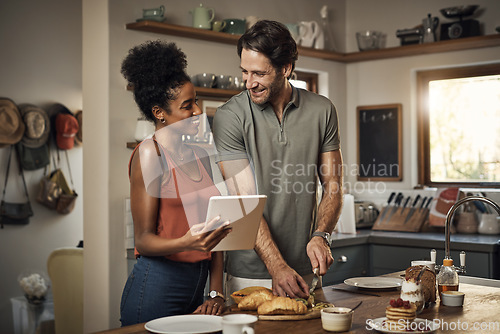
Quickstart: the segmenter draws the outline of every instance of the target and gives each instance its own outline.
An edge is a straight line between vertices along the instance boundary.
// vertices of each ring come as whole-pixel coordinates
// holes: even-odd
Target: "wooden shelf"
[[[387,48],[376,50],[348,53],[340,53],[317,49],[298,46],[299,55],[340,62],[348,63],[410,56],[482,48],[489,47],[500,46],[500,34],[495,35],[479,36],[421,44],[418,44]],[[150,21],[140,21],[126,24],[126,29],[132,30],[143,31],[209,41],[227,44],[236,45],[240,35],[235,35],[190,27],[170,24],[162,22]]]
[[[235,90],[223,89],[211,88],[199,87],[195,87],[196,93],[197,91],[198,96],[203,97],[210,97],[215,98],[228,99],[233,96],[238,94],[243,90]],[[132,91],[133,91],[133,87],[131,85],[127,85],[127,90]]]

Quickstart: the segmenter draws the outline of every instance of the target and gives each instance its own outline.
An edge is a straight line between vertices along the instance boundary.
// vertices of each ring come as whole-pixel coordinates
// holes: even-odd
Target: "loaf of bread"
[[[436,302],[436,276],[435,272],[426,267],[425,271],[421,278],[422,290],[424,296],[425,302]],[[423,267],[421,264],[416,266],[412,266],[406,269],[405,274],[405,279],[407,280],[412,279],[416,279],[420,272]]]
[[[250,286],[234,292],[230,295],[236,304],[239,304],[243,299],[245,297],[256,291],[267,290],[271,293],[273,291],[269,289],[261,286]]]
[[[276,297],[273,294],[268,288],[263,290],[258,290],[251,293],[243,298],[238,304],[238,308],[241,310],[257,310],[260,305],[267,301],[269,301]]]
[[[303,314],[307,313],[307,306],[302,302],[286,297],[275,297],[271,300],[265,302],[258,307],[258,315],[272,315],[276,314],[285,315],[294,315]]]

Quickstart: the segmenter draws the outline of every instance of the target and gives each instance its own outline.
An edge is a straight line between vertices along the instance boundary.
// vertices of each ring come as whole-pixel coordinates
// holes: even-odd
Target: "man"
[[[247,90],[232,98],[217,110],[214,120],[214,138],[219,155],[217,160],[229,192],[235,194],[264,194],[268,196],[266,207],[260,226],[254,250],[234,251],[228,252],[226,268],[229,277],[226,295],[247,286],[260,285],[271,287],[276,295],[304,298],[309,297],[309,285],[313,269],[318,267],[320,275],[324,275],[333,262],[329,242],[329,235],[337,222],[342,204],[342,162],[336,110],[329,99],[304,90],[295,88],[289,83],[298,56],[297,47],[287,28],[279,22],[263,20],[256,23],[239,39],[237,50],[241,60],[240,65]],[[321,182],[323,195],[317,207],[317,179]]]

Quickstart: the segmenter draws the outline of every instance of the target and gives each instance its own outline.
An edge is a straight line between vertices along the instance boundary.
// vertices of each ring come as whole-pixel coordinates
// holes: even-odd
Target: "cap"
[[[64,113],[59,113],[56,117],[55,125],[56,135],[56,143],[59,148],[65,150],[73,148],[75,139],[75,136],[78,131],[79,127],[77,119],[73,115]]]
[[[453,260],[451,259],[443,259],[443,266],[452,266],[453,264]]]

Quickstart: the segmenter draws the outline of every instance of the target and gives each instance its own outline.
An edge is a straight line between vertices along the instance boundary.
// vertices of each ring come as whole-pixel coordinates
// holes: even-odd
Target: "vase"
[[[43,302],[39,303],[34,303],[28,302],[28,322],[29,326],[28,329],[29,329],[27,333],[34,334],[36,334],[38,328],[40,324],[41,317],[45,309],[45,305]]]

